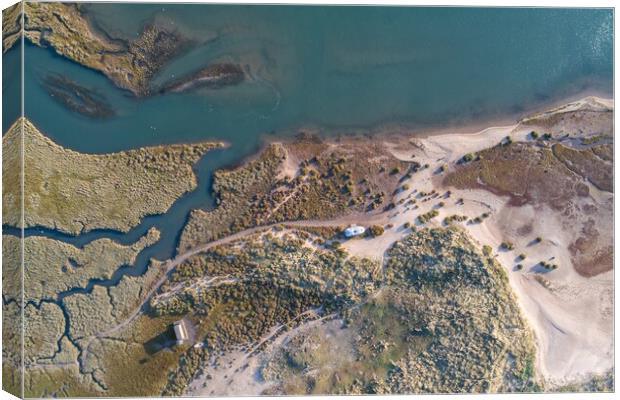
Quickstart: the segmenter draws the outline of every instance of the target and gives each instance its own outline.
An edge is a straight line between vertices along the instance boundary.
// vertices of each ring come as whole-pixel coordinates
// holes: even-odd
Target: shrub
[[[505,241],[507,242],[501,242],[500,248],[504,250],[512,250],[514,249],[514,245],[510,242]]]
[[[418,215],[418,219],[421,224],[425,224],[426,223],[430,220],[435,217],[439,214],[437,210],[432,210],[428,212],[419,216]]]
[[[453,214],[453,215],[446,217],[443,221],[445,225],[449,225],[453,223],[452,222],[456,221],[458,222],[462,222],[467,220],[467,217],[463,215],[461,215]]]
[[[400,168],[399,167],[395,167],[390,171],[390,175],[394,175],[399,173],[400,172]]]
[[[538,138],[538,133],[534,131],[530,132],[530,137],[535,140],[536,139]]]
[[[368,232],[374,237],[376,237],[381,235],[384,233],[384,229],[382,226],[378,225],[373,225],[369,228]]]
[[[470,162],[474,160],[475,158],[474,154],[470,153],[466,153],[462,158],[462,161],[465,162]]]
[[[482,250],[483,255],[487,256],[487,257],[491,255],[492,254],[492,250],[491,246],[487,245],[483,245]]]
[[[558,268],[559,267],[555,264],[548,263],[544,261],[541,261],[539,264],[544,268],[548,270],[554,270]]]
[[[501,142],[500,144],[503,146],[506,146],[512,144],[512,138],[510,136],[506,136]]]
[[[526,255],[522,253],[520,254],[518,255],[520,256],[518,256],[520,260],[522,260],[526,259]]]
[[[523,265],[521,264],[517,264],[515,268],[519,271],[523,269]]]

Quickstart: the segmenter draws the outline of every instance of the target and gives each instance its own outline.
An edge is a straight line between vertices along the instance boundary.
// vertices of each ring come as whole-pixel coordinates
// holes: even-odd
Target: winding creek
[[[57,299],[47,299],[43,300],[57,303],[62,308],[66,318],[68,318],[63,302],[65,298],[77,293],[91,293],[95,286],[102,286],[107,287],[116,286],[124,276],[139,276],[145,273],[151,258],[162,261],[173,258],[176,254],[176,248],[180,234],[186,222],[190,212],[194,209],[208,209],[215,206],[215,201],[211,190],[213,171],[231,166],[235,162],[237,154],[231,154],[231,149],[216,149],[204,156],[193,168],[199,181],[196,189],[181,196],[170,208],[167,213],[149,216],[144,218],[141,223],[126,233],[107,229],[90,231],[76,236],[71,235],[52,229],[40,227],[26,228],[24,232],[24,237],[41,236],[67,243],[80,248],[95,240],[107,238],[124,245],[130,245],[136,242],[142,237],[154,226],[162,233],[159,241],[141,251],[137,256],[134,265],[126,265],[119,268],[115,271],[110,279],[90,279],[86,287],[76,287],[59,293]],[[21,235],[20,229],[4,225],[2,233],[17,236]],[[68,323],[66,333],[68,335]],[[37,306],[33,301],[31,304]]]

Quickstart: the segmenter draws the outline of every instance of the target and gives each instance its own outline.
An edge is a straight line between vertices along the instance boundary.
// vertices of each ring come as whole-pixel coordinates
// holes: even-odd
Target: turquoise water
[[[181,197],[166,214],[147,217],[128,233],[99,230],[73,237],[51,229],[29,228],[25,235],[43,235],[80,246],[105,236],[124,244],[133,243],[154,225],[163,233],[161,241],[140,253],[134,266],[121,267],[110,280],[93,280],[84,288],[75,288],[59,294],[58,302],[77,292],[90,292],[94,285],[115,286],[122,276],[143,274],[151,257],[163,260],[173,257],[178,239],[191,209],[214,207],[211,189],[212,171],[236,164],[259,149],[263,136],[290,136],[306,126],[316,128],[326,135],[373,131],[388,123],[419,128],[513,115],[541,103],[591,90],[611,95],[613,74],[612,51],[612,10],[429,8],[238,6],[119,4],[90,4],[86,9],[97,25],[114,37],[135,38],[143,24],[154,18],[160,23],[172,24],[196,42],[195,48],[165,67],[155,79],[156,85],[212,62],[231,61],[243,64],[251,78],[237,87],[136,99],[113,85],[103,75],[66,60],[50,50],[25,44],[25,114],[49,137],[64,146],[83,152],[102,153],[149,145],[210,140],[227,140],[232,147],[207,154],[195,167],[199,185],[196,190]],[[40,82],[49,73],[60,73],[104,95],[116,109],[116,116],[106,120],[93,120],[70,111],[48,96]],[[6,99],[19,93],[20,44],[4,55],[3,93]],[[3,131],[19,116],[19,100],[4,102]],[[17,229],[4,226],[4,233],[18,235]]]
[[[153,144],[218,139],[228,140],[243,155],[256,148],[263,134],[290,135],[302,127],[318,127],[327,135],[367,130],[386,124],[400,124],[417,127],[492,118],[519,112],[536,104],[589,89],[612,94],[612,10],[591,9],[521,9],[248,6],[117,4],[91,4],[86,8],[97,24],[114,36],[132,38],[149,19],[173,25],[198,43],[194,49],[166,67],[155,79],[157,83],[215,61],[229,60],[245,64],[253,78],[237,87],[137,99],[114,87],[105,77],[55,55],[52,51],[26,44],[25,55],[26,87],[26,113],[45,133],[63,145],[85,152],[106,152]],[[64,109],[47,95],[39,81],[49,71],[65,73],[82,85],[94,87],[116,106],[118,117],[97,122]],[[9,60],[20,54],[14,48],[5,55]]]

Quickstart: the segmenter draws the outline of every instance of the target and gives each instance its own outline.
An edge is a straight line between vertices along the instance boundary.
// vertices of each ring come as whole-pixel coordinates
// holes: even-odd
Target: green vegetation
[[[24,342],[24,360],[27,365],[40,359],[52,359],[56,354],[58,342],[64,334],[65,320],[61,308],[54,303],[43,302],[38,308],[33,305],[29,304],[24,308],[24,319],[25,323]]]
[[[26,302],[30,301],[51,300],[56,299],[58,293],[77,287],[84,287],[92,279],[109,279],[118,268],[124,265],[132,265],[137,255],[145,248],[159,240],[159,232],[153,227],[147,234],[135,243],[129,246],[123,246],[109,239],[100,239],[89,243],[80,249],[63,242],[43,237],[31,236],[24,239],[24,263],[30,267],[25,270],[25,278],[24,297]],[[18,245],[20,238],[10,235],[3,235],[3,251]],[[15,261],[18,266],[20,253],[3,253],[10,257],[16,257]],[[20,279],[13,282],[21,282]]]
[[[505,139],[504,137],[500,143],[501,146],[507,146],[513,143],[513,141],[511,137],[510,136],[506,136]]]
[[[533,374],[522,374],[528,367],[527,362],[534,354],[532,337],[521,316],[507,283],[507,277],[499,264],[480,255],[462,231],[453,228],[443,229],[423,230],[396,244],[390,252],[387,269],[388,281],[403,282],[412,290],[409,295],[423,326],[434,321],[421,330],[431,336],[432,342],[427,350],[416,357],[395,362],[396,367],[388,382],[392,385],[388,392],[397,393],[436,392],[450,393],[459,392],[528,391],[533,390],[532,382]],[[475,311],[476,319],[472,329],[454,330],[454,322],[463,317],[469,307]],[[482,293],[475,289],[483,280],[487,282]],[[484,307],[469,303],[474,299],[487,303]],[[503,315],[497,332],[498,316],[494,310],[500,311]],[[444,320],[439,315],[451,314],[453,309],[457,314]],[[479,294],[471,298],[466,294],[470,288]],[[471,357],[466,360],[459,358],[465,351]],[[492,338],[486,337],[483,332],[492,332]],[[494,364],[498,369],[488,368]],[[451,339],[443,341],[444,336]]]
[[[229,171],[219,171],[215,173],[213,188],[219,200],[219,206],[212,211],[194,210],[182,234],[179,250],[184,250],[195,246],[247,228],[280,222],[313,219],[330,219],[356,211],[360,212],[378,208],[386,202],[386,192],[390,193],[398,187],[399,176],[380,176],[379,169],[387,165],[399,169],[406,164],[398,161],[381,145],[360,140],[346,144],[342,143],[337,146],[331,146],[317,138],[303,137],[292,143],[270,145],[255,159],[236,169]],[[300,171],[295,178],[282,176],[283,165],[294,156],[302,159]],[[386,157],[379,161],[368,162],[370,157],[376,158],[380,154]]]
[[[468,163],[474,160],[475,159],[475,155],[472,153],[467,153],[461,158],[462,162]]]
[[[384,232],[384,227],[380,225],[373,225],[369,227],[368,231],[372,237],[376,237],[382,235]]]
[[[264,394],[353,394],[376,393],[380,391],[380,381],[385,381],[394,367],[394,361],[421,353],[426,350],[431,342],[431,338],[421,333],[416,323],[403,318],[402,312],[406,311],[394,292],[391,290],[380,293],[354,310],[344,312],[346,322],[342,327],[340,321],[335,320],[324,325],[304,330],[292,337],[290,341],[273,355],[261,371],[266,380],[278,383]],[[325,328],[330,329],[330,335],[325,335]],[[335,349],[339,357],[333,357]]]
[[[6,275],[10,265],[3,259],[3,291],[4,299],[2,307],[2,389],[17,396],[21,396],[22,376],[20,369],[22,364],[22,310],[19,302],[18,297],[9,294],[6,284],[10,279]],[[15,289],[15,281],[11,281],[11,286]],[[19,270],[19,263],[17,266],[11,269]],[[3,250],[3,255],[5,254],[5,250]]]
[[[199,244],[208,242],[259,223],[259,216],[256,210],[260,205],[269,206],[267,195],[275,184],[275,179],[282,162],[286,156],[284,149],[277,145],[271,145],[260,154],[258,158],[250,161],[240,168],[230,171],[221,170],[214,173],[213,189],[217,198],[218,205],[213,211],[194,210],[190,215],[189,221],[183,231],[179,247],[180,251],[186,250]]]
[[[431,220],[439,215],[439,212],[436,210],[431,210],[417,217],[420,224],[425,224]]]
[[[598,156],[594,149],[586,150],[578,150],[559,144],[555,144],[552,148],[554,155],[565,164],[568,169],[582,176],[594,185],[599,189],[609,192],[613,192],[613,160],[606,160]],[[595,147],[600,154],[601,149],[609,149],[610,153],[614,144],[607,144]]]
[[[101,286],[95,286],[91,294],[75,294],[66,298],[64,302],[70,319],[70,340],[64,335],[64,317],[56,304],[43,302],[40,309],[30,306],[26,308],[31,324],[26,324],[26,396],[34,397],[56,393],[68,396],[124,396],[151,395],[161,392],[166,382],[166,376],[162,372],[177,365],[181,352],[177,350],[152,352],[148,348],[154,337],[165,331],[173,320],[164,318],[155,320],[139,316],[123,329],[111,330],[127,320],[140,306],[148,290],[165,273],[161,263],[153,262],[145,274],[138,277],[123,277],[118,285],[107,290]],[[40,364],[62,364],[68,366],[61,369],[50,367],[41,369]]]
[[[170,331],[170,326],[178,318],[172,317],[151,318],[146,316],[140,316],[127,328],[115,338],[107,339],[103,338],[91,342],[90,355],[86,361],[85,370],[93,374],[104,384],[107,390],[98,392],[99,396],[103,395],[116,397],[123,396],[142,397],[162,394],[168,380],[168,374],[184,362],[188,350],[186,346],[178,346],[170,347],[170,341],[173,337]]]
[[[266,381],[273,384],[264,394],[359,394],[458,393],[542,390],[535,382],[532,360],[535,353],[531,333],[527,328],[509,289],[506,276],[498,263],[485,260],[463,233],[455,229],[424,229],[408,236],[389,251],[382,287],[358,307],[352,307],[340,313],[344,325],[340,328],[338,320],[300,327],[268,359],[261,372]],[[332,357],[335,349],[339,357]]]
[[[507,251],[510,251],[514,249],[514,244],[510,242],[506,241],[505,241],[500,244],[500,249]]]
[[[81,154],[61,147],[43,135],[27,120],[19,119],[3,137],[3,148],[6,155],[22,140],[21,125],[23,121],[25,189],[24,208],[25,226],[43,226],[72,234],[76,234],[98,228],[104,228],[125,231],[138,224],[144,216],[166,212],[177,198],[196,187],[197,183],[192,167],[206,152],[222,144],[208,143],[192,145],[174,145],[145,148],[118,153],[101,155]],[[6,217],[4,223],[17,226],[21,220],[9,210],[18,208],[20,182],[8,176],[3,182],[3,212]],[[18,156],[3,164],[4,169],[20,171]],[[153,196],[153,188],[158,188],[157,194]]]
[[[268,234],[258,234],[233,245],[218,247],[210,251],[194,256],[178,267],[162,289],[162,294],[152,299],[150,305],[153,315],[157,317],[168,315],[189,315],[194,320],[199,336],[204,338],[206,351],[214,353],[250,344],[267,333],[272,327],[284,324],[293,327],[302,322],[308,310],[320,308],[327,314],[350,307],[363,299],[378,288],[378,265],[370,260],[349,258],[346,252],[322,250],[304,246],[304,241],[291,233],[278,238]],[[165,394],[180,394],[193,373],[181,365],[168,384]],[[209,277],[209,285],[199,286],[190,285],[203,277]],[[165,292],[180,285],[181,289]]]
[[[24,239],[25,273],[24,299],[27,305],[24,309],[25,323],[24,335],[25,393],[27,397],[49,396],[55,393],[70,396],[95,396],[101,389],[89,375],[81,373],[78,367],[78,349],[64,334],[67,321],[61,308],[55,301],[60,293],[75,288],[85,287],[91,279],[109,279],[120,266],[133,264],[138,253],[159,239],[159,232],[154,228],[133,245],[123,246],[108,239],[100,239],[89,243],[80,249],[66,243],[43,237],[31,236]],[[137,306],[145,288],[153,284],[153,280],[146,281],[157,269],[150,269],[145,276],[134,278],[123,278],[117,286],[108,290],[98,285],[90,296],[78,294],[67,297],[65,301],[71,320],[70,333],[76,337],[99,333],[101,329],[111,326],[134,310]],[[20,293],[19,251],[14,251],[20,242],[19,238],[9,235],[3,235],[4,270],[3,275],[3,293],[8,299]],[[19,309],[13,310],[13,302],[4,306],[3,356],[4,365],[17,360],[9,354],[10,344],[21,336],[11,331],[21,319]],[[68,368],[41,367],[37,365],[66,363]],[[144,285],[126,285],[140,280]],[[13,377],[6,375],[7,382],[13,381]]]
[[[553,264],[545,261],[542,261],[538,264],[542,267],[547,270],[554,270],[558,268],[558,266],[557,264]]]
[[[444,225],[450,225],[454,222],[463,222],[467,220],[467,217],[463,215],[461,215],[453,214],[453,215],[446,217],[443,221]]]

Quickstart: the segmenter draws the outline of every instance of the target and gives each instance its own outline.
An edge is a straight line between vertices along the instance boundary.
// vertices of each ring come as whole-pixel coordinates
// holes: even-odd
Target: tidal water
[[[601,9],[427,8],[371,7],[221,6],[186,4],[115,4],[88,4],[89,15],[113,37],[134,38],[144,24],[151,20],[174,26],[197,43],[193,49],[164,68],[155,80],[156,84],[214,61],[235,61],[247,67],[252,78],[238,87],[137,99],[118,89],[101,74],[67,61],[47,49],[25,45],[25,93],[26,113],[45,133],[60,144],[79,151],[102,153],[147,145],[217,139],[229,140],[241,153],[255,147],[263,134],[289,135],[306,126],[320,127],[327,135],[366,129],[392,123],[416,126],[441,125],[454,121],[471,121],[511,114],[543,102],[591,89],[612,94],[613,12]],[[40,82],[48,72],[59,72],[105,95],[119,113],[115,118],[97,122],[68,110],[49,97]],[[5,55],[9,63],[20,54],[14,48]],[[11,121],[4,118],[4,131]]]
[[[135,241],[153,225],[162,231],[162,240],[140,254],[135,266],[122,268],[112,280],[88,284],[116,284],[123,274],[143,274],[150,256],[163,260],[174,256],[179,235],[191,209],[212,207],[211,178],[214,170],[236,164],[259,148],[265,135],[287,137],[306,127],[318,128],[324,135],[372,131],[389,123],[419,128],[496,118],[516,114],[537,105],[588,90],[611,96],[613,73],[613,11],[608,9],[358,7],[264,6],[224,6],[188,4],[86,4],[86,10],[97,26],[113,37],[129,39],[135,37],[145,23],[152,22],[173,25],[197,44],[189,51],[169,64],[153,79],[156,85],[213,62],[230,61],[243,64],[250,78],[239,86],[137,99],[114,86],[105,76],[62,58],[50,50],[25,43],[25,114],[48,136],[64,147],[87,153],[105,153],[150,145],[225,139],[232,147],[207,154],[195,168],[200,181],[197,190],[180,198],[166,214],[148,217],[128,233],[100,230],[73,237],[51,230],[34,228],[26,230],[26,235],[45,235],[80,246],[105,236],[126,244]],[[45,92],[42,82],[48,73],[60,73],[106,97],[117,113],[111,119],[93,120],[65,108]],[[21,45],[4,54],[4,67],[18,73]],[[17,100],[4,107],[3,132],[20,113]],[[18,75],[4,73],[3,92],[15,92]],[[16,233],[9,227],[4,227],[5,233]]]

